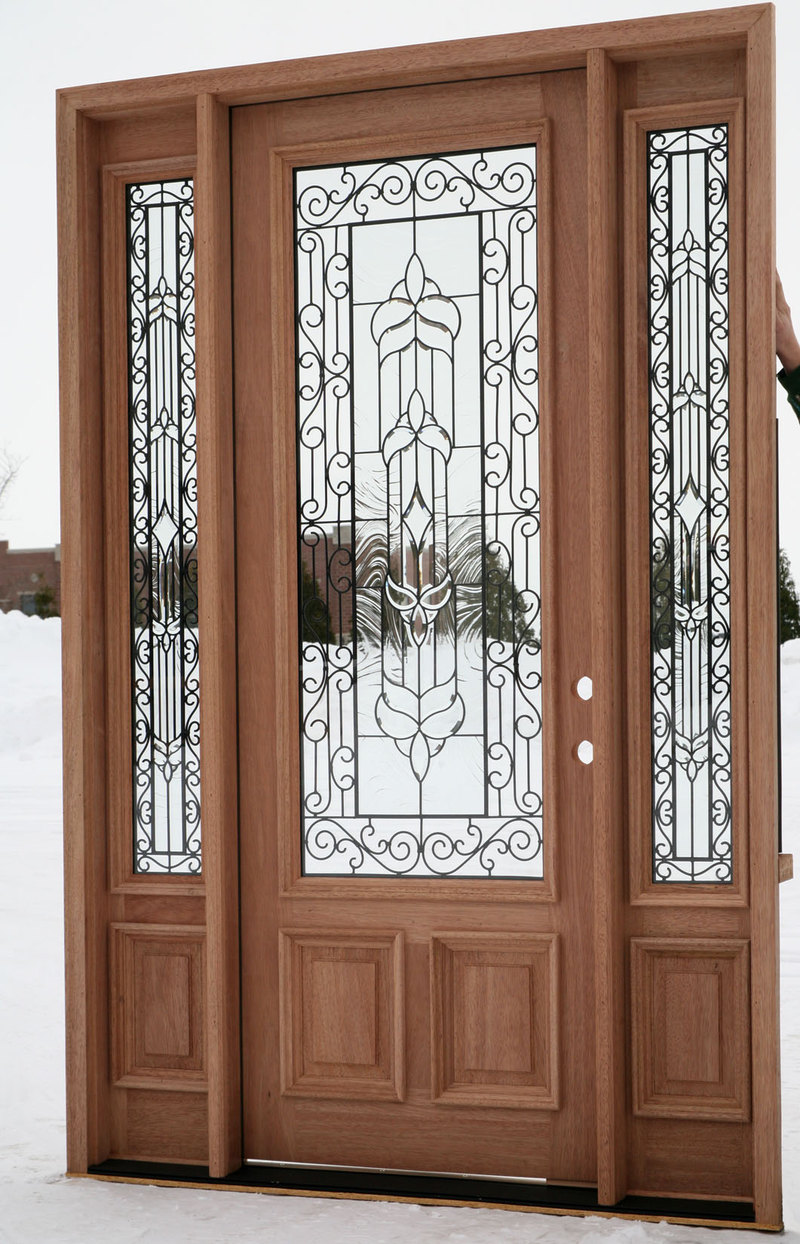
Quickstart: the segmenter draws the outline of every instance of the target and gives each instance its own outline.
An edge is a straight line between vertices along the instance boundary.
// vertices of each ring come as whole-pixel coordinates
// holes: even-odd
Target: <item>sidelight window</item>
[[[651,591],[651,720],[653,767],[653,879],[657,882],[732,882],[731,792],[731,690],[729,516],[728,193],[728,126],[720,125],[649,132],[647,148],[648,184]]]
[[[127,189],[128,329],[130,460],[131,679],[133,723],[134,872],[139,873],[199,873],[201,867],[197,597],[197,501],[195,396],[193,180],[189,179],[129,185]]]

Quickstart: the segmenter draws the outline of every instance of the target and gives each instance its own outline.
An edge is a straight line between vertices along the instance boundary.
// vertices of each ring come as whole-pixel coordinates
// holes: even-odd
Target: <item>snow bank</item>
[[[61,738],[60,652],[61,636],[61,620],[57,618],[43,620],[37,617],[29,618],[19,611],[0,614],[0,756],[27,760],[56,759],[60,756]]]
[[[583,1219],[493,1211],[138,1187],[65,1179],[63,973],[60,787],[60,621],[29,619],[18,612],[0,616],[0,1241],[4,1244],[109,1244],[253,1244],[267,1240],[282,1244],[489,1244],[581,1244],[612,1239],[616,1244],[752,1244],[765,1238],[749,1232],[721,1231],[593,1218]],[[785,1163],[787,1244],[800,1242],[800,884],[782,886],[783,1039]],[[800,848],[800,639],[784,646],[782,665],[784,715],[785,849]]]

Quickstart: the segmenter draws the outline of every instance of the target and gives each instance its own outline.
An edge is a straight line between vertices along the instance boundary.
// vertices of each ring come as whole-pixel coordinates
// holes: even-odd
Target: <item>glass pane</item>
[[[199,702],[197,613],[197,527],[194,317],[193,182],[186,180],[129,185],[127,192],[130,455],[134,840],[134,871],[138,873],[199,873],[201,868],[199,783]]]
[[[648,136],[649,328],[653,826],[653,879],[658,882],[728,882],[732,881],[729,511],[728,295],[728,130],[722,125],[652,132]]]
[[[536,190],[534,146],[300,170],[295,173],[296,228],[303,857],[307,875],[542,877],[541,612],[540,600]]]

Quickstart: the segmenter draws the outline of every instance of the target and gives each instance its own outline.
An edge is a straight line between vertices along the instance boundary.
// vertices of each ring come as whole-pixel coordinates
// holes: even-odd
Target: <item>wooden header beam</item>
[[[747,47],[749,30],[773,7],[770,3],[628,21],[591,24],[547,30],[291,60],[83,86],[57,92],[66,104],[92,118],[185,104],[207,93],[230,105],[368,90],[585,67],[589,48],[603,49],[612,60],[623,61],[662,57],[691,48],[692,53],[717,52]]]

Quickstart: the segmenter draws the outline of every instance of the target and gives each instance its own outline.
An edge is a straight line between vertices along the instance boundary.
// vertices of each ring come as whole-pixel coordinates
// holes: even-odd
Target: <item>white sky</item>
[[[266,0],[141,0],[126,6],[107,0],[0,0],[0,167],[3,171],[0,218],[3,259],[0,307],[0,446],[24,460],[20,476],[0,518],[0,536],[18,547],[51,545],[59,539],[57,328],[54,93],[56,88],[100,81],[419,42],[724,7],[726,3],[653,0],[548,0],[407,0],[305,0],[295,4]],[[800,160],[797,153],[797,55],[800,48],[800,2],[777,0],[778,56],[778,260],[787,296],[800,318],[800,240],[796,223],[800,206]],[[778,400],[781,464],[781,539],[800,580],[800,426],[781,395]]]

